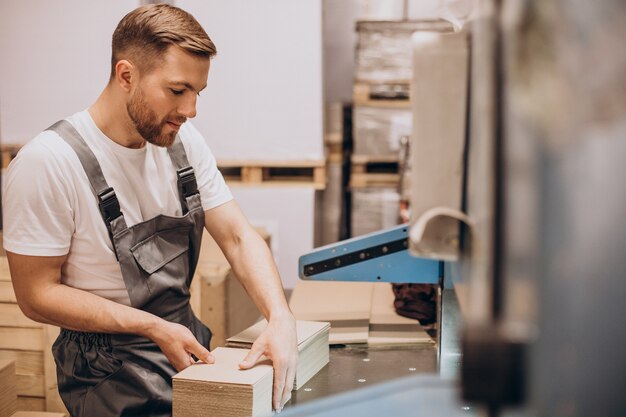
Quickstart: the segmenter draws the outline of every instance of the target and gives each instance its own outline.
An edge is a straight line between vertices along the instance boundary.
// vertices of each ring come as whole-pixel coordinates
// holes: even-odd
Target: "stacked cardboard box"
[[[323,321],[330,322],[329,344],[363,343],[367,342],[372,287],[372,283],[335,282],[299,281],[292,294],[289,305],[297,320]]]
[[[303,386],[307,382],[329,362],[329,339],[330,323],[298,320],[296,324],[297,339],[299,356],[296,374],[293,389],[297,390]],[[267,321],[263,320],[240,333],[227,339],[227,347],[250,348],[254,342],[260,335],[267,326]]]
[[[424,330],[418,321],[398,315],[395,310],[394,303],[395,297],[390,284],[386,283],[375,283],[372,294],[368,340],[368,345],[372,346],[379,345],[399,345],[423,343],[432,343],[432,339]]]
[[[446,33],[454,29],[450,23],[440,20],[362,21],[357,23],[357,44],[355,61],[353,134],[354,150],[350,182],[352,191],[351,236],[357,236],[396,225],[400,222],[400,202],[406,200],[407,188],[401,181],[408,165],[403,157],[407,152],[404,143],[413,133],[413,106],[418,99],[428,104],[430,97],[413,97],[414,93],[410,88],[411,79],[421,76],[413,70],[411,37],[413,33],[422,31]],[[360,164],[355,164],[356,159],[369,161],[365,168]],[[380,166],[385,166],[384,172],[379,171]],[[386,179],[381,182],[381,173]],[[393,160],[395,164],[385,164]]]
[[[426,333],[418,321],[400,316],[395,312],[393,291],[390,283],[309,281],[300,281],[294,289],[290,303],[290,308],[298,320],[323,320],[331,323],[329,344],[357,344],[388,345],[433,343],[433,339]]]
[[[223,348],[217,348],[212,352],[215,358],[215,364],[198,363],[187,368],[173,377],[173,417],[237,417],[262,415],[271,413],[272,405],[273,368],[268,360],[248,370],[239,370],[239,363],[248,355],[249,349]]]

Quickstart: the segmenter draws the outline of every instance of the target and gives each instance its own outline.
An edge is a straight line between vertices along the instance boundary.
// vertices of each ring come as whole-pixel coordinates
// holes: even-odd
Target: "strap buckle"
[[[100,213],[110,231],[110,222],[122,215],[120,207],[119,202],[114,191],[112,187],[107,188],[98,194],[98,198]]]
[[[184,199],[192,195],[199,193],[196,179],[194,171],[192,167],[188,166],[177,170],[178,180],[178,186],[180,195]]]

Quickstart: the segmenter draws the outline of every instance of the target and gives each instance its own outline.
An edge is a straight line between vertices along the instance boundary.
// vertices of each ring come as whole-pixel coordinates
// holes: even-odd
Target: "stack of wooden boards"
[[[329,339],[330,323],[325,322],[305,321],[298,320],[296,324],[297,339],[299,356],[295,379],[293,389],[298,390],[325,366],[329,361]],[[238,334],[227,339],[227,346],[238,348],[250,348],[254,342],[260,335],[267,326],[267,320],[262,320],[249,328]]]
[[[273,370],[270,361],[264,361],[249,370],[239,370],[239,364],[250,351],[250,347],[267,326],[267,321],[263,320],[227,340],[227,347],[216,349],[212,352],[215,358],[215,364],[194,364],[173,377],[173,417],[198,417],[208,415],[215,417],[254,416],[271,413],[272,405]],[[296,325],[299,355],[299,360],[293,389],[298,389],[329,362],[329,350],[328,339],[330,324],[321,322],[298,321]]]
[[[269,361],[263,362],[250,369],[244,370],[239,370],[239,363],[248,355],[249,349],[225,348],[217,348],[212,352],[216,362],[212,364],[198,363],[187,368],[173,377],[173,417],[201,417],[205,416],[222,417],[256,416],[271,413],[272,405],[273,369]]]
[[[15,412],[17,405],[17,398],[15,368],[15,362],[8,360],[0,360],[0,417],[9,417]]]
[[[15,411],[18,409],[17,402],[17,379],[15,362],[11,360],[0,360],[0,417],[65,417],[65,413],[29,411]]]
[[[395,312],[393,291],[390,283],[346,282],[312,281],[299,281],[293,292],[290,301],[290,307],[297,320],[321,320],[330,322],[331,326],[329,344],[351,344],[366,343],[372,345],[387,345],[433,343],[433,340],[417,321],[400,316]]]
[[[67,413],[58,393],[56,377],[56,369],[51,352],[51,346],[58,334],[59,330],[56,326],[45,325],[32,321],[23,314],[17,304],[8,267],[6,256],[0,256],[0,360],[10,360],[15,362],[15,372],[17,395],[17,410],[32,411],[50,411]]]

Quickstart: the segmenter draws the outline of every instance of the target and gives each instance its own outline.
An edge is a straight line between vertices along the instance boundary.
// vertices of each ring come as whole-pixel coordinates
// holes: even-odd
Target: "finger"
[[[259,360],[264,353],[264,349],[260,345],[255,342],[252,346],[249,352],[244,359],[239,365],[240,369],[248,369],[254,366]]]
[[[207,349],[194,339],[194,341],[187,347],[187,351],[196,356],[200,360],[208,364],[214,363],[214,358],[212,354]],[[192,362],[193,364],[193,360],[191,358]]]
[[[285,384],[286,372],[284,367],[275,367],[274,370],[273,398],[273,408],[278,411],[282,410],[283,400],[283,392],[285,388]]]
[[[283,391],[281,403],[281,408],[290,400],[295,378],[295,367],[290,367],[287,372],[285,381],[285,385]]]
[[[187,352],[183,352],[182,356],[178,354],[170,359],[170,362],[175,369],[179,372],[185,369],[189,366],[191,365],[191,360],[190,356]]]

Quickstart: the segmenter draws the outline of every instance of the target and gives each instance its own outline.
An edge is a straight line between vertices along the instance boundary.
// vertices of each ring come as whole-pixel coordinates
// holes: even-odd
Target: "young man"
[[[240,366],[249,369],[263,354],[272,359],[275,370],[273,407],[278,410],[288,401],[296,369],[297,353],[294,319],[287,306],[278,274],[267,246],[248,223],[230,193],[202,136],[187,120],[196,116],[196,97],[206,86],[211,57],[216,53],[215,46],[195,18],[178,8],[162,4],[138,8],[124,17],[113,34],[111,76],[108,84],[92,107],[54,125],[26,144],[8,169],[4,197],[4,241],[18,303],[28,318],[62,327],[61,333],[53,347],[61,395],[72,416],[166,416],[171,414],[171,376],[194,362],[194,357],[211,364],[214,360],[208,350],[211,332],[194,317],[189,306],[189,286],[196,266],[203,227],[216,239],[245,288],[270,324]]]

